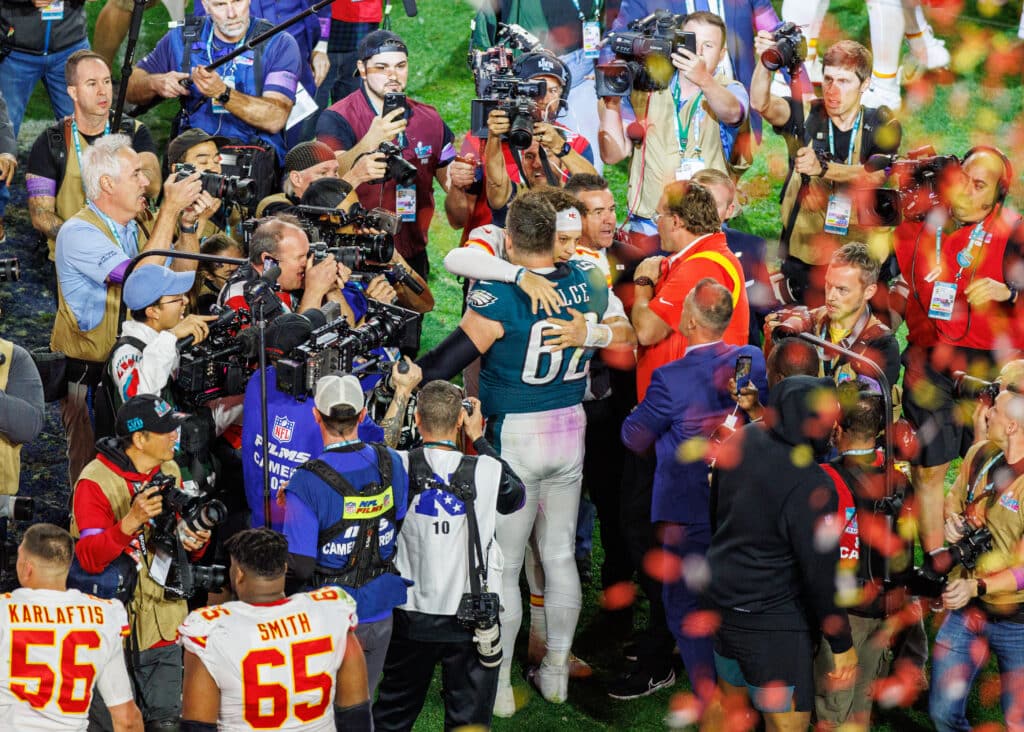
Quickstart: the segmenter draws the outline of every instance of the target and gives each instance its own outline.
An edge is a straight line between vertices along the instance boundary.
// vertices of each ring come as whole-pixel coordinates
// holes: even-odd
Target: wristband
[[[328,44],[326,40],[320,40],[315,46],[313,50],[314,53],[319,53],[328,54]]]
[[[1009,292],[1009,297],[1007,303],[1011,305],[1015,305],[1019,294],[1019,290],[1015,287],[1011,285],[1007,284]]]
[[[1014,578],[1016,583],[1016,587],[1017,591],[1024,590],[1024,567],[1014,567],[1010,570]]]
[[[654,288],[655,284],[653,280],[649,277],[643,276],[637,277],[633,280],[634,285],[639,286],[644,286]]]
[[[586,327],[586,337],[583,346],[590,348],[602,348],[606,347],[611,343],[613,335],[611,327],[607,325],[587,322]]]
[[[373,728],[372,713],[369,700],[345,708],[335,705],[334,709],[335,715],[335,727],[338,732],[372,732]]]
[[[554,154],[560,159],[565,157],[572,152],[572,148],[569,142],[567,140],[563,145],[562,149],[558,153]]]
[[[527,271],[527,267],[520,267],[516,273],[513,282],[516,286],[519,286],[522,278]]]
[[[180,233],[185,234],[193,234],[197,233],[199,224],[198,219],[191,225],[186,225],[183,223],[179,222],[179,229]]]
[[[978,578],[976,580],[976,589],[977,587],[976,595],[978,598],[985,596],[987,592],[987,585],[984,579]]]

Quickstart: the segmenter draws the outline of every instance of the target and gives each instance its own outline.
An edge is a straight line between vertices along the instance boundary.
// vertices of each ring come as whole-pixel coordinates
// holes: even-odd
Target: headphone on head
[[[1000,177],[997,186],[997,203],[1002,204],[1007,196],[1013,180],[1014,174],[1012,165],[1007,155],[997,148],[993,146],[985,145],[977,145],[968,150],[962,159],[965,161],[975,154],[982,152],[990,152],[996,155],[1001,159],[1003,167],[1003,173]]]

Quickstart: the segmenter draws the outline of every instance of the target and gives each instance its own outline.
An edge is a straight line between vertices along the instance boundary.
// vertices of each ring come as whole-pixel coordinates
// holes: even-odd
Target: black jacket
[[[86,15],[83,0],[65,0],[63,18],[59,20],[43,22],[40,9],[36,8],[30,0],[1,0],[0,5],[0,17],[14,27],[14,32],[12,45],[14,50],[35,55],[52,54],[63,50],[87,38]],[[4,73],[2,64],[0,64],[0,73]]]
[[[830,381],[798,376],[783,380],[770,392],[771,426],[767,429],[756,423],[747,426],[734,439],[741,439],[741,458],[735,467],[718,471],[712,490],[712,520],[714,531],[707,557],[711,572],[708,597],[721,613],[724,624],[756,630],[822,630],[835,654],[852,647],[847,612],[834,604],[836,566],[838,562],[838,497],[831,479],[814,461],[814,454],[823,450],[831,431],[833,417],[817,414],[812,396],[818,390],[832,390]],[[815,542],[831,529],[834,540]]]

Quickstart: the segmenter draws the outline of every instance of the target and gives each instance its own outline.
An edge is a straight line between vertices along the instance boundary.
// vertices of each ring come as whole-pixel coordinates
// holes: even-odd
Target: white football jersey
[[[120,601],[99,599],[76,590],[63,591],[20,588],[0,596],[0,706],[0,726],[10,730],[49,732],[56,730],[83,731],[87,729],[89,708],[93,693],[98,691],[108,706],[117,706],[134,699],[124,657],[123,640],[129,633],[127,614]]]
[[[218,730],[303,730],[307,732],[335,732],[333,708],[336,675],[344,656],[348,632],[357,626],[356,603],[343,589],[326,587],[315,591],[296,594],[273,604],[257,605],[234,601],[193,611],[179,628],[179,640],[185,649],[198,657],[221,690]]]

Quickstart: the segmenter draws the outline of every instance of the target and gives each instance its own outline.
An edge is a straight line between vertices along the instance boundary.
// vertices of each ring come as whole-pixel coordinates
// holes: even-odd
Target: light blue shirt
[[[115,268],[138,254],[138,226],[134,220],[125,225],[113,222],[116,234],[122,245],[118,246],[112,242],[106,232],[77,217],[73,217],[61,226],[56,242],[56,268],[62,296],[74,315],[81,331],[85,332],[96,328],[103,319],[107,290],[107,278]]]

